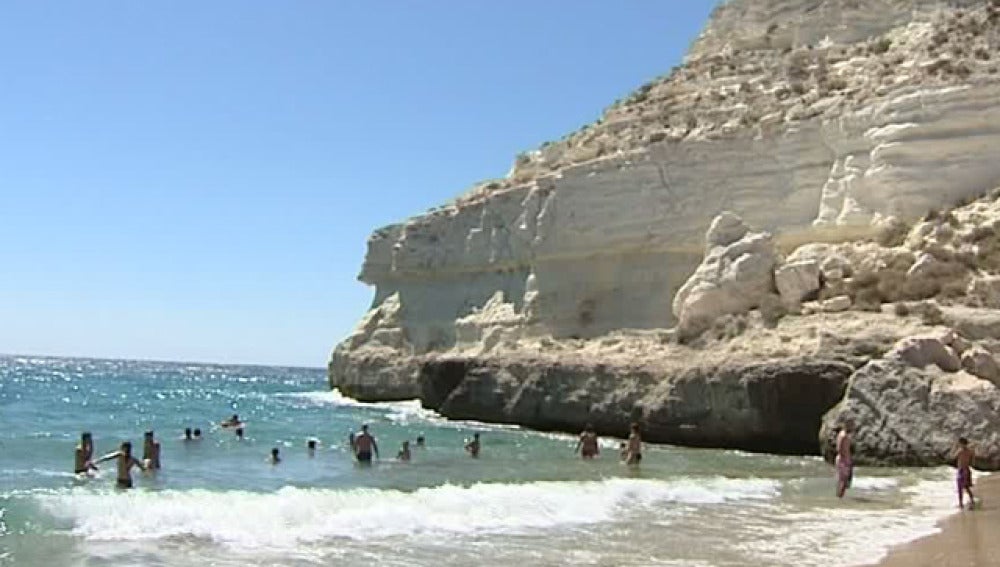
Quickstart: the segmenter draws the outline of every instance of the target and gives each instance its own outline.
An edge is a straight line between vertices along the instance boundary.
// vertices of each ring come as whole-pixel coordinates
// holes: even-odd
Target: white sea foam
[[[761,564],[774,565],[796,565],[802,567],[848,567],[873,564],[882,559],[892,547],[935,533],[940,520],[953,512],[951,483],[943,480],[925,480],[900,490],[911,498],[908,507],[887,510],[873,507],[864,501],[853,502],[853,493],[849,493],[843,506],[803,511],[780,507],[756,519],[769,537],[742,542],[739,547]],[[899,484],[895,479],[870,478],[861,483],[870,490],[892,489]]]
[[[438,534],[521,533],[537,530],[626,520],[629,513],[668,503],[693,505],[752,500],[770,501],[780,493],[779,483],[771,480],[710,478],[663,481],[632,479],[568,482],[537,482],[521,484],[477,484],[467,487],[447,485],[407,492],[371,489],[344,490],[284,488],[274,493],[192,491],[139,491],[104,493],[75,489],[35,496],[41,507],[53,516],[72,522],[74,535],[97,541],[144,540],[181,536],[199,537],[239,549],[289,549],[299,544],[339,538],[365,540],[398,536],[421,536]]]

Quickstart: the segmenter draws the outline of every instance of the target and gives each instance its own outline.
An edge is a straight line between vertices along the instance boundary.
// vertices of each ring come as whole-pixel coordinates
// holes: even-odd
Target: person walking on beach
[[[160,458],[160,443],[154,437],[154,431],[151,430],[144,433],[143,454],[143,461],[149,469],[156,470],[161,469]]]
[[[378,459],[379,453],[376,439],[369,433],[368,425],[364,424],[361,429],[361,433],[357,435],[354,440],[355,455],[358,462],[362,464],[371,464],[373,455]]]
[[[92,436],[90,432],[83,432],[81,435],[80,443],[75,450],[75,459],[74,470],[75,474],[86,474],[92,470],[97,470],[92,461],[94,451]]]
[[[835,465],[837,476],[837,486],[836,493],[838,498],[843,498],[846,491],[851,486],[853,478],[853,462],[851,448],[852,436],[854,429],[854,424],[853,420],[847,420],[836,438],[836,450]]]
[[[465,449],[473,458],[478,458],[481,448],[480,433],[476,432],[473,436],[473,440],[469,442],[465,445]]]
[[[970,447],[967,438],[961,437],[958,441],[958,446],[955,453],[957,472],[956,476],[958,496],[959,508],[964,509],[964,494],[968,494],[969,500],[969,510],[974,509],[975,501],[972,491],[972,482],[971,465],[975,455],[974,450]]]
[[[131,472],[132,467],[138,467],[145,472],[148,468],[141,462],[133,457],[131,453],[132,445],[130,442],[126,441],[120,445],[120,450],[101,457],[95,463],[100,463],[114,459],[117,459],[117,476],[116,487],[124,489],[128,489],[133,487]]]
[[[642,459],[642,443],[639,424],[635,422],[631,424],[631,432],[627,442],[625,463],[629,465],[638,466]]]
[[[581,435],[575,448],[574,453],[579,452],[583,459],[591,459],[599,455],[599,445],[598,438],[594,430],[593,425],[588,423]]]

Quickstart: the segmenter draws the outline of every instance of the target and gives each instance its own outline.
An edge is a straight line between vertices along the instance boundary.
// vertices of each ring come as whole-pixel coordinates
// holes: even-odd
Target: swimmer
[[[598,438],[594,430],[593,425],[588,423],[582,432],[573,453],[580,452],[582,458],[587,459],[591,459],[599,455],[599,447]]]
[[[279,448],[275,447],[276,448],[272,448],[271,453],[269,460],[271,464],[275,465],[281,462],[280,454],[279,453]]]
[[[316,439],[309,439],[307,442],[307,449],[309,457],[314,457],[317,446],[318,443]]]
[[[148,468],[151,469],[156,470],[161,468],[160,459],[160,443],[154,437],[154,432],[151,430],[144,433],[143,456],[143,462],[146,463]]]
[[[183,440],[185,441],[189,441],[193,440],[192,431],[191,427],[187,427],[184,431],[184,435]]]
[[[120,450],[101,457],[94,463],[99,463],[115,459],[117,460],[117,474],[116,487],[124,489],[128,489],[133,487],[133,483],[131,475],[131,468],[135,466],[144,471],[148,469],[143,463],[133,457],[131,453],[132,447],[131,442],[125,441],[120,446]]]
[[[77,474],[88,474],[89,472],[98,470],[92,461],[94,451],[92,436],[90,432],[82,432],[80,443],[75,450],[75,457],[74,472]]]
[[[416,446],[419,448],[425,448],[426,446],[425,442],[425,438],[423,434],[420,434],[416,439]]]
[[[851,449],[852,435],[854,428],[854,424],[853,420],[847,420],[836,438],[836,454],[835,463],[837,478],[836,494],[838,498],[842,498],[847,490],[851,486],[853,478],[853,462]]]
[[[625,462],[629,465],[635,466],[639,465],[642,459],[642,442],[640,432],[640,428],[638,423],[631,423],[631,432],[627,444],[627,448]]]
[[[478,433],[474,433],[473,440],[469,442],[465,445],[465,449],[473,458],[478,458],[481,448],[480,433],[476,432]]]
[[[244,428],[242,427],[238,427],[235,431],[235,432],[237,439],[241,441],[244,440]]]
[[[964,494],[968,493],[969,501],[969,511],[975,508],[975,500],[972,490],[972,478],[971,467],[975,454],[974,450],[970,447],[967,439],[963,437],[958,439],[958,446],[955,453],[957,472],[956,480],[957,484],[959,508],[964,509]]]
[[[193,432],[193,439],[196,440],[201,440],[202,436],[200,428],[195,428]]]
[[[231,418],[224,420],[220,422],[220,426],[224,428],[237,427],[241,425],[241,422],[239,418],[238,414],[233,414]]]
[[[624,462],[628,455],[628,446],[626,442],[621,442],[619,445],[619,457],[622,462]]]
[[[376,440],[369,432],[367,424],[363,425],[359,434],[355,436],[354,441],[355,455],[358,462],[362,464],[371,464],[373,452],[376,458],[380,458]]]
[[[411,458],[410,446],[409,441],[403,441],[401,448],[397,455],[397,460],[404,462],[410,462]]]

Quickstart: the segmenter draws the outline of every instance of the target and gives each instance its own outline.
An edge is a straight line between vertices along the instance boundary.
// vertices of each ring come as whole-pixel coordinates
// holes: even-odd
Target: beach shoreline
[[[983,567],[1000,564],[1000,538],[994,537],[1000,525],[1000,476],[987,476],[976,482],[974,489],[977,498],[984,502],[979,509],[971,511],[958,511],[955,500],[956,512],[939,521],[940,532],[892,548],[887,557],[875,565],[882,567]]]

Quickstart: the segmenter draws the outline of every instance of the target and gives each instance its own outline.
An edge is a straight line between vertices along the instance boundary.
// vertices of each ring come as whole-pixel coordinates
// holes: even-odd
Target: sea
[[[413,402],[363,404],[330,390],[323,369],[11,356],[0,358],[0,565],[79,566],[265,566],[370,565],[396,566],[553,565],[728,567],[733,566],[843,567],[876,563],[890,547],[936,531],[936,523],[955,508],[949,470],[860,468],[847,498],[835,499],[833,469],[818,458],[646,445],[641,467],[633,469],[618,462],[618,439],[602,439],[602,456],[587,463],[574,454],[575,436],[443,418]],[[72,473],[74,448],[83,430],[93,433],[97,454],[115,451],[122,440],[131,440],[141,454],[142,432],[153,429],[162,445],[162,469],[152,475],[136,471],[134,490],[115,489],[114,462],[106,463],[96,478],[79,478]],[[380,460],[365,468],[353,462],[346,439],[365,423],[379,440]],[[411,463],[395,460],[401,442],[424,435],[427,448],[414,448]],[[246,423],[244,440],[217,424],[235,413]],[[464,441],[479,431],[483,453],[475,460],[463,450]],[[203,440],[183,441],[185,427],[203,429]],[[275,465],[266,459],[276,446],[283,460]],[[306,451],[309,438],[320,440],[314,455]]]

